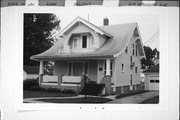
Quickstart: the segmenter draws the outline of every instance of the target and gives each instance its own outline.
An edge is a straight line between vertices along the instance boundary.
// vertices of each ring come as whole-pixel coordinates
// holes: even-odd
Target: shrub
[[[47,88],[46,91],[49,92],[61,92],[61,90],[57,88]]]
[[[23,83],[23,88],[24,90],[28,90],[32,88],[34,86],[39,86],[38,79],[26,79],[28,80],[24,80]]]
[[[28,90],[35,91],[46,91],[46,88],[44,88],[40,86],[33,86]]]
[[[96,84],[98,82],[94,81],[89,81],[89,84]]]
[[[73,90],[69,89],[66,89],[62,91],[62,93],[67,94],[75,94],[77,93]]]

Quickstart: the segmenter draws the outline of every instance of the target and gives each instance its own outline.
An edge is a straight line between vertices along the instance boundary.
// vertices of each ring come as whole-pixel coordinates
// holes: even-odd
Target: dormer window
[[[74,37],[73,40],[73,49],[79,49],[79,38],[78,37]]]
[[[82,36],[82,48],[87,48],[87,36]]]

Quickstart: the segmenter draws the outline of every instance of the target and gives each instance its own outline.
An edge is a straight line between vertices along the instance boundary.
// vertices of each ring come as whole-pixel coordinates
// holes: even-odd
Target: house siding
[[[98,67],[97,68],[98,72],[97,70],[98,75],[98,79],[97,77],[98,80],[98,83],[100,83],[104,76],[104,67],[103,69],[104,65],[103,67],[103,61],[101,60],[98,61]],[[99,70],[100,69],[102,70]]]
[[[99,39],[99,47],[100,47],[106,42],[106,38],[104,36],[100,35],[98,35]]]
[[[132,73],[132,85],[136,85],[140,84],[140,66],[141,68],[140,60],[139,52],[137,55],[132,55],[132,47],[131,46],[132,44],[136,44],[135,42],[135,38],[136,37],[132,36],[130,42],[128,44],[128,50],[127,54],[124,50],[123,53],[120,55],[119,55],[115,61],[116,63],[116,86],[125,86],[129,85],[130,87],[130,76]],[[134,65],[132,69],[131,70],[130,62],[130,58],[131,54],[132,56],[132,61],[135,62],[135,67]],[[135,73],[135,69],[136,65],[138,68],[138,73]],[[122,70],[122,64],[124,64],[124,69],[125,69],[123,73]]]

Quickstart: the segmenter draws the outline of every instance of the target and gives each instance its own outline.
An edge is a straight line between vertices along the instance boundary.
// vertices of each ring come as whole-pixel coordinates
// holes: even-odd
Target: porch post
[[[110,59],[106,59],[106,69],[105,82],[105,94],[110,95],[111,93],[111,80],[110,67]]]
[[[41,59],[40,63],[39,74],[39,75],[44,74],[44,67],[43,69],[44,65],[44,63]]]
[[[109,76],[110,74],[110,59],[106,59],[106,76]]]
[[[40,86],[43,80],[44,68],[44,61],[41,60],[40,62],[39,73],[39,84]]]

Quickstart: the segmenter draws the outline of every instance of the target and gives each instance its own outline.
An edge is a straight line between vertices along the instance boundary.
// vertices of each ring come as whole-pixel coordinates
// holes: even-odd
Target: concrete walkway
[[[152,92],[147,92],[140,94],[129,96],[117,99],[114,99],[114,100],[107,103],[105,104],[117,104],[115,103],[119,104],[117,103],[124,104],[136,104],[141,102],[145,100],[159,95],[159,92],[157,91],[150,91]]]

